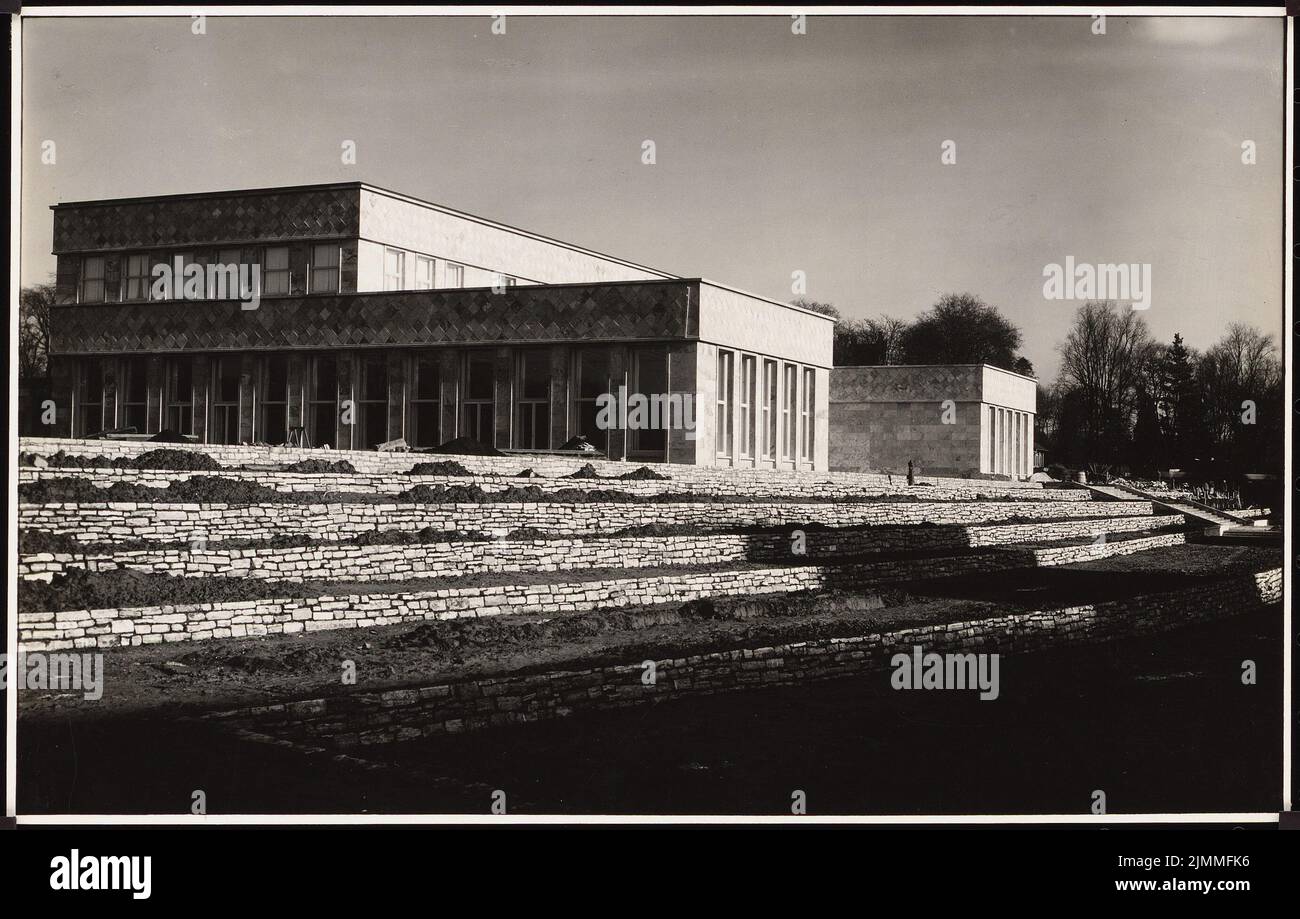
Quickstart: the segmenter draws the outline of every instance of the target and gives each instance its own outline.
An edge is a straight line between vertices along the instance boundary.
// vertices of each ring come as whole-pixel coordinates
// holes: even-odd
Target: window
[[[613,385],[610,379],[612,360],[610,349],[583,349],[577,353],[575,373],[578,383],[575,400],[577,432],[600,450],[606,450],[608,443],[608,431],[597,424],[600,411],[597,401],[601,396],[610,394]]]
[[[670,422],[669,393],[666,351],[659,350],[635,351],[633,364],[634,380],[633,392],[643,395],[646,400],[645,422],[634,428],[629,420],[629,455],[635,454],[642,458],[659,461],[666,460],[667,427]]]
[[[802,435],[800,442],[800,459],[809,463],[814,460],[815,388],[815,371],[811,368],[803,368],[803,386],[801,404],[801,415],[800,422]]]
[[[240,443],[239,420],[239,406],[241,386],[241,358],[231,355],[222,355],[215,358],[212,365],[212,405],[210,429],[208,433],[208,442],[219,444],[236,444]]]
[[[177,433],[188,435],[193,433],[193,394],[192,359],[187,357],[168,359],[165,365],[164,412],[163,428]]]
[[[464,363],[463,435],[487,445],[495,445],[495,423],[494,400],[495,373],[493,354],[479,352],[466,354]]]
[[[464,287],[464,266],[453,263],[444,263],[444,287],[453,288],[459,288]]]
[[[989,447],[988,466],[989,473],[997,473],[997,409],[990,406],[989,411],[988,440]]]
[[[416,288],[421,290],[434,289],[435,260],[425,256],[416,256]]]
[[[740,419],[741,423],[740,440],[738,451],[740,457],[747,458],[752,457],[755,438],[755,412],[756,358],[749,355],[743,355],[741,363]]]
[[[177,299],[195,299],[195,289],[197,289],[197,299],[207,299],[213,297],[213,291],[209,289],[207,267],[211,261],[211,253],[195,251],[181,254],[182,262],[181,288],[182,296]],[[194,273],[189,271],[191,266],[198,266],[200,270],[197,281],[191,283],[190,276]]]
[[[103,419],[104,397],[103,377],[104,371],[102,362],[96,358],[86,358],[79,362],[79,375],[77,393],[77,434],[84,435],[97,433],[104,429]]]
[[[763,414],[762,425],[762,436],[763,440],[761,454],[763,459],[772,460],[776,458],[778,440],[777,436],[778,426],[778,363],[771,360],[765,360],[763,366],[763,396],[761,405]]]
[[[516,447],[527,449],[547,449],[550,445],[550,385],[551,381],[550,352],[540,349],[530,349],[521,352],[518,357],[518,422]]]
[[[106,269],[104,257],[84,257],[81,264],[82,270],[80,282],[80,289],[79,302],[90,303],[104,302],[106,298],[105,293],[105,273]]]
[[[734,387],[733,371],[734,367],[734,352],[719,350],[717,366],[717,415],[715,419],[716,443],[717,456],[731,456],[734,420],[732,414]]]
[[[397,291],[403,289],[404,280],[405,253],[399,250],[391,249],[385,249],[384,263],[383,290],[388,291]]]
[[[310,293],[339,293],[339,283],[340,249],[337,243],[313,245],[311,249],[312,265],[310,279]]]
[[[144,357],[133,357],[122,360],[121,412],[118,422],[119,427],[133,428],[136,433],[147,433],[147,365]]]
[[[291,274],[289,260],[289,247],[268,247],[264,253],[264,262],[262,274],[262,295],[267,296],[287,295],[290,291]]]
[[[411,410],[408,441],[413,447],[435,447],[441,443],[440,365],[435,353],[418,354],[414,360],[414,378],[411,390]]]
[[[797,391],[797,367],[792,364],[785,364],[783,373],[784,395],[782,406],[783,458],[791,460],[796,459],[797,443],[797,431],[796,424],[798,412]]]
[[[263,360],[261,377],[262,385],[260,412],[260,426],[256,437],[263,442],[274,445],[285,444],[288,440],[288,356],[283,354],[271,354]]]
[[[353,442],[353,449],[371,449],[388,440],[388,414],[389,380],[387,355],[370,353],[358,358],[358,380],[356,414]]]
[[[218,251],[214,271],[214,288],[210,295],[222,300],[241,299],[247,295],[251,295],[251,291],[245,291],[240,277],[241,249],[223,249]]]
[[[516,278],[502,274],[497,274],[496,281],[499,286],[512,287],[516,285]]]
[[[338,418],[338,390],[337,359],[333,354],[313,356],[310,360],[307,431],[313,447],[321,447],[335,444]]]
[[[125,300],[146,300],[150,298],[151,277],[150,270],[150,260],[148,254],[131,254],[126,257],[125,288]]]

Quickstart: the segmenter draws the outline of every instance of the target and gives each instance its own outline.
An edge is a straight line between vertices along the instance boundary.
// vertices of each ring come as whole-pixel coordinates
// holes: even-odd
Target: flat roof
[[[909,369],[936,367],[976,367],[987,368],[1032,382],[1039,382],[1038,378],[1029,376],[987,363],[937,363],[935,364],[896,364],[874,365],[837,365],[831,369],[837,370],[842,369],[856,369],[887,370],[892,368]]]

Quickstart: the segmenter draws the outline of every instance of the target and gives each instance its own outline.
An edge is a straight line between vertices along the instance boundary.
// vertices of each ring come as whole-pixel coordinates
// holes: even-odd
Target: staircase
[[[1199,521],[1205,524],[1203,536],[1233,540],[1245,540],[1281,543],[1281,528],[1275,525],[1271,525],[1214,508],[1189,498],[1172,499],[1138,489],[1128,485],[1111,484],[1107,485],[1088,485],[1089,490],[1101,500],[1137,500],[1148,501],[1169,511],[1183,514],[1190,521]]]

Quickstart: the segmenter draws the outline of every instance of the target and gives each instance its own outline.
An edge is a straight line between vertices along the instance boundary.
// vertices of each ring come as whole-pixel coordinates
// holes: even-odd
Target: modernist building
[[[906,472],[909,460],[924,474],[962,476],[980,472],[1024,479],[1033,473],[1036,380],[988,365],[967,365],[839,367],[831,371],[830,424],[832,435],[829,457],[830,470]]]
[[[466,436],[507,450],[548,450],[582,433],[611,458],[761,468],[826,470],[833,321],[812,312],[696,278],[683,278],[358,182],[69,203],[53,207],[58,305],[51,318],[51,373],[60,433],[78,436],[133,426],[140,434],[170,429],[206,443],[283,443],[298,436],[316,446],[365,449],[400,437],[419,448]],[[254,310],[205,288],[197,299],[155,298],[153,266],[175,264],[260,267],[261,301]],[[622,393],[657,397],[681,410],[688,397],[695,430],[684,417],[666,429],[633,425],[597,426],[599,399]]]

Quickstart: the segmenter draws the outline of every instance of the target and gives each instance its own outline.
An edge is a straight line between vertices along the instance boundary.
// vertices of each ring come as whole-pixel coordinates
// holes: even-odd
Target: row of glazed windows
[[[233,444],[248,441],[276,445],[290,442],[366,450],[402,436],[411,447],[434,447],[458,435],[501,448],[546,450],[563,446],[553,423],[554,410],[571,413],[559,431],[580,433],[603,453],[608,445],[609,421],[602,421],[601,397],[630,382],[613,376],[616,363],[613,347],[575,348],[557,358],[550,348],[517,348],[504,355],[493,349],[464,349],[447,361],[445,352],[413,350],[397,352],[364,352],[348,357],[352,387],[341,381],[338,354],[303,354],[300,385],[291,388],[288,353],[261,354],[248,361],[240,354],[210,355],[208,377],[202,380],[194,354],[163,358],[151,415],[147,357],[81,358],[78,365],[73,424],[76,437],[127,427],[144,434],[164,429],[191,436],[200,428],[207,443]],[[667,389],[667,353],[663,348],[633,348],[624,356],[633,392],[661,393]],[[667,438],[664,430],[631,430],[628,441],[629,456],[659,459],[666,456]],[[556,386],[556,359],[568,371],[572,386]],[[290,405],[300,406],[301,432],[290,431]],[[509,415],[509,431],[498,431],[498,411]],[[116,380],[116,392],[106,385],[107,380]]]
[[[717,457],[728,459],[798,462],[813,462],[815,442],[815,368],[757,355],[719,349],[717,359],[717,415],[715,431]]]

